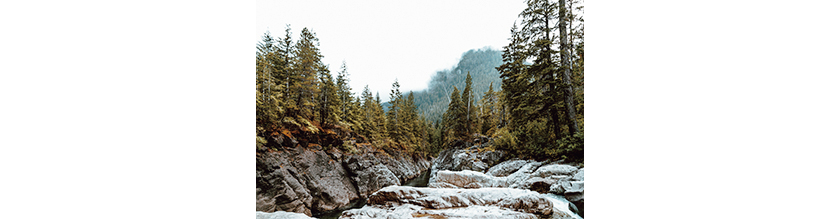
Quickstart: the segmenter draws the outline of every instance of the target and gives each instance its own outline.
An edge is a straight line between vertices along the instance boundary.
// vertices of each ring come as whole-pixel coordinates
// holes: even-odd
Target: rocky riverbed
[[[392,156],[370,150],[356,155],[346,155],[335,150],[323,151],[300,147],[288,148],[279,153],[268,153],[257,157],[257,218],[282,218],[333,215],[341,214],[339,218],[568,218],[575,219],[583,217],[584,183],[584,170],[582,165],[557,161],[541,161],[514,159],[505,159],[505,152],[490,150],[487,144],[472,146],[463,142],[456,142],[431,162],[424,158]],[[266,213],[258,211],[280,211],[299,212],[293,215],[282,212]],[[345,210],[355,204],[355,209]],[[410,183],[405,181],[417,177]]]
[[[505,152],[486,150],[486,145],[470,147],[455,145],[441,153],[433,162],[428,187],[424,188],[401,186],[391,186],[383,188],[371,195],[363,208],[345,211],[340,218],[524,218],[583,218],[583,168],[577,164],[568,164],[561,161],[541,161],[513,159],[501,162]]]

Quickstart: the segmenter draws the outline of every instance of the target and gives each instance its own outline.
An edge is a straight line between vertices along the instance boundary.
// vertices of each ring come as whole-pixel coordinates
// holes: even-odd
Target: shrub
[[[504,150],[510,152],[514,152],[517,140],[515,136],[511,133],[509,131],[507,127],[503,127],[497,130],[493,135],[494,140],[493,144],[496,149]]]

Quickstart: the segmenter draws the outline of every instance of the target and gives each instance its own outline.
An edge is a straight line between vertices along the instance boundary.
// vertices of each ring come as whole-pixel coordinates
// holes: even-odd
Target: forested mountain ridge
[[[476,49],[470,50],[462,54],[460,61],[450,69],[446,70],[437,71],[429,83],[426,89],[415,93],[415,102],[418,107],[418,112],[425,115],[428,120],[439,122],[450,102],[450,94],[453,90],[453,86],[460,90],[464,90],[464,83],[468,73],[471,75],[473,84],[472,89],[474,104],[481,98],[480,94],[486,92],[491,84],[496,91],[500,90],[501,80],[499,72],[496,68],[502,64],[502,52],[487,47],[480,49]]]

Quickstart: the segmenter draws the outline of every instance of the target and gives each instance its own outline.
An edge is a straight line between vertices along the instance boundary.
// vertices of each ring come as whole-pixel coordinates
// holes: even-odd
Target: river
[[[360,208],[364,207],[367,200],[363,198],[358,200],[349,207],[321,215],[317,216],[320,219],[336,219],[341,216],[342,213],[347,210]],[[429,182],[431,169],[427,169],[429,170],[424,171],[421,175],[412,179],[407,182],[404,186],[421,187],[427,187]]]

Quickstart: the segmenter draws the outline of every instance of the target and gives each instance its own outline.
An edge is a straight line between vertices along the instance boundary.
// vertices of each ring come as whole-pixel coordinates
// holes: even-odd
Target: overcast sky
[[[320,41],[320,49],[324,57],[322,61],[328,65],[334,76],[340,69],[342,61],[346,61],[353,93],[360,95],[365,85],[369,85],[374,95],[379,92],[383,100],[387,100],[393,81],[398,79],[404,94],[411,90],[422,90],[426,87],[432,75],[439,70],[448,69],[457,64],[461,54],[471,49],[477,49],[488,46],[499,50],[508,43],[509,32],[518,15],[526,6],[521,0],[493,1],[342,1],[295,1],[257,0],[255,42],[261,41],[261,37],[268,30],[274,38],[283,36],[286,23],[291,25],[294,41],[298,39],[301,29],[306,27],[315,32]]]

